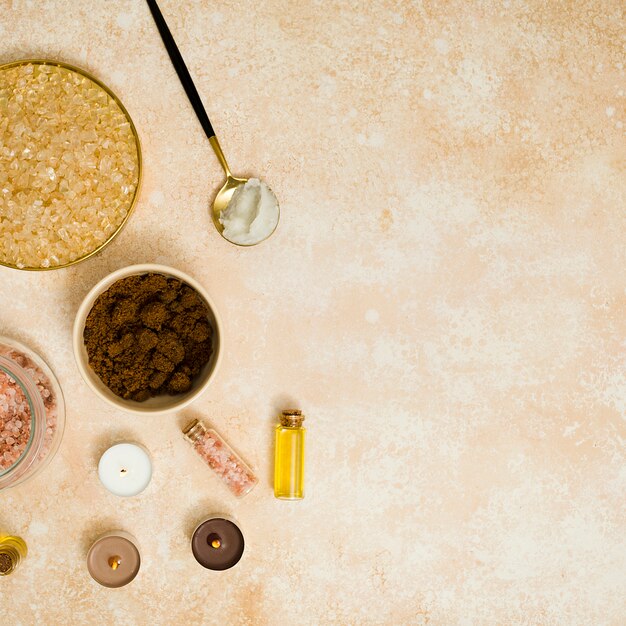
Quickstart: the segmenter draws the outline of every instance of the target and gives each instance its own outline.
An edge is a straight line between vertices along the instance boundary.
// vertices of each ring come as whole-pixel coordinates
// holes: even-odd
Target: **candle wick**
[[[120,473],[124,474],[128,471],[124,468],[123,467],[120,471]]]
[[[109,558],[108,563],[111,568],[111,569],[116,570],[119,566],[121,562],[121,557],[117,556],[114,556]]]

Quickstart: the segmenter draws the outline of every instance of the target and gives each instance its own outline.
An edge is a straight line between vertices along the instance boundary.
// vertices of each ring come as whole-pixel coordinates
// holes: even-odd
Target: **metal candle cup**
[[[245,544],[243,535],[238,525],[230,518],[221,515],[210,517],[198,525],[193,534],[191,544],[193,554],[199,564],[208,569],[216,571],[221,571],[229,569],[236,565],[243,555]]]
[[[136,545],[136,540],[129,534],[123,531],[111,531],[98,538],[91,547],[87,556],[87,566],[90,574],[94,580],[104,587],[113,588],[123,587],[133,581],[139,571],[141,562],[139,550]]]

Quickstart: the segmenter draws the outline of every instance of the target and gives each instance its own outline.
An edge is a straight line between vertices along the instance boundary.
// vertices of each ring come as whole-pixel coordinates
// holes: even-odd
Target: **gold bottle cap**
[[[297,427],[301,426],[303,421],[305,420],[305,416],[303,415],[301,410],[290,409],[282,412],[280,419],[281,425],[289,427]]]
[[[15,560],[10,552],[0,552],[0,575],[7,575],[11,573],[15,567]]]

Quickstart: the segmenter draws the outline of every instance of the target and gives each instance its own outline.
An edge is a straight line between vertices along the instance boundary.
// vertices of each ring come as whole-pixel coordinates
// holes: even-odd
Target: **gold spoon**
[[[223,169],[226,176],[226,182],[218,192],[214,200],[211,212],[211,216],[216,229],[223,236],[224,227],[219,220],[222,211],[226,209],[235,190],[239,186],[246,183],[248,179],[233,176],[199,95],[187,68],[164,18],[155,0],[146,0],[170,58],[192,106],[206,134],[218,160]],[[246,247],[260,243],[272,235],[276,227],[263,239],[249,244],[240,244],[231,241],[230,243]]]
[[[212,219],[215,226],[219,233],[223,235],[224,228],[219,219],[222,211],[226,209],[236,188],[241,185],[246,183],[248,179],[233,176],[223,153],[217,137],[214,134],[209,137],[209,141],[219,162],[223,169],[226,176],[226,182],[218,192],[214,200],[211,212]],[[250,246],[256,244],[246,244]],[[234,244],[238,246],[243,244]]]

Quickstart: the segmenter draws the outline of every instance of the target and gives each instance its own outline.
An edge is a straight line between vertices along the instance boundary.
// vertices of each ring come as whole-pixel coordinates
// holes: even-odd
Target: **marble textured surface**
[[[57,371],[67,399],[67,430],[61,450],[45,474],[0,496],[0,528],[23,535],[32,552],[20,572],[0,583],[2,626],[80,624],[400,625],[494,624],[619,626],[626,618],[626,282],[625,19],[623,2],[606,0],[548,3],[538,0],[447,2],[374,0],[370,2],[160,0],[235,172],[263,175],[280,197],[283,219],[273,239],[254,249],[237,249],[216,236],[207,213],[207,203],[223,177],[171,67],[144,3],[137,1],[1,0],[0,61],[43,56],[84,66],[118,93],[139,128],[146,173],[136,214],[107,251],[73,268],[45,274],[0,270],[0,330],[37,348]],[[105,405],[83,384],[72,357],[70,335],[74,312],[91,285],[111,271],[134,262],[164,262],[191,273],[207,287],[223,314],[227,351],[213,387],[186,412],[155,418],[130,417]],[[189,415],[207,417],[259,471],[262,482],[251,495],[237,502],[196,458],[178,432]],[[301,504],[276,501],[271,492],[272,427],[278,409],[297,404],[309,415],[307,498]],[[118,527],[136,535],[145,563],[135,583],[120,591],[102,589],[89,579],[84,563],[87,546],[100,532]],[[190,533],[197,521],[217,510],[237,516],[249,542],[243,561],[231,572],[212,575],[195,564],[189,548]],[[96,479],[96,460],[104,448],[121,439],[139,440],[153,452],[155,470],[152,485],[138,497],[123,501],[106,493]]]

